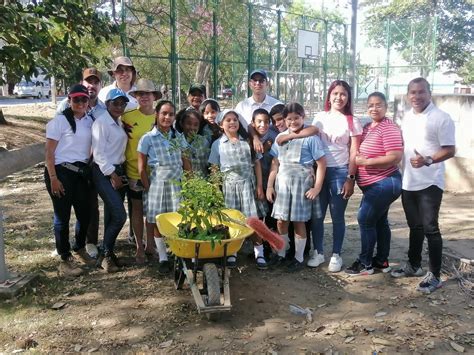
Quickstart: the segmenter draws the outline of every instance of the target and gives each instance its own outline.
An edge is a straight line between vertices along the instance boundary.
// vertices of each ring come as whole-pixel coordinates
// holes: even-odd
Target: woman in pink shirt
[[[363,130],[362,139],[356,159],[357,169],[357,183],[363,193],[358,214],[358,220],[361,236],[361,251],[358,259],[345,272],[351,275],[370,275],[374,273],[374,268],[380,269],[384,272],[390,272],[388,260],[390,248],[391,233],[387,217],[390,205],[401,195],[401,175],[398,168],[398,164],[401,160],[403,152],[403,143],[400,130],[396,124],[385,116],[387,109],[387,103],[384,95],[379,92],[374,92],[368,96],[368,113],[373,122],[366,124]],[[374,248],[377,243],[377,251],[375,257],[373,257]]]

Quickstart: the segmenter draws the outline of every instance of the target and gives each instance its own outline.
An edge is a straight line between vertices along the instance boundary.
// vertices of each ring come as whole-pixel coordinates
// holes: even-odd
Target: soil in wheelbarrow
[[[117,254],[130,265],[116,274],[106,274],[99,270],[92,270],[85,276],[71,280],[57,277],[58,258],[50,255],[54,248],[52,225],[52,208],[42,177],[44,167],[38,166],[13,175],[0,184],[7,266],[10,271],[39,274],[37,282],[16,299],[0,302],[0,352],[10,352],[33,346],[37,352],[123,352],[156,353],[162,352],[275,353],[285,354],[331,352],[360,354],[374,351],[392,353],[452,353],[456,351],[473,352],[473,300],[465,295],[454,280],[447,280],[443,288],[428,296],[418,294],[415,290],[419,278],[398,280],[380,272],[365,278],[349,277],[343,273],[332,274],[327,270],[332,244],[330,218],[327,219],[325,245],[326,263],[315,269],[307,268],[300,273],[290,274],[280,270],[257,271],[254,259],[241,252],[239,256],[239,267],[231,272],[230,289],[233,310],[213,323],[197,313],[190,289],[175,290],[172,276],[158,276],[157,265],[133,266],[134,247],[126,242],[128,224],[124,227],[117,241]],[[473,194],[458,194],[444,193],[440,218],[445,250],[472,258],[474,226]],[[396,266],[405,260],[408,244],[406,223],[400,201],[396,201],[389,213],[392,236],[391,262]],[[357,193],[350,201],[346,215],[347,227],[342,256],[346,266],[356,259],[361,245],[356,217],[361,194]],[[312,309],[312,322],[305,315],[293,314],[299,310],[289,305]],[[423,266],[427,268],[427,254],[423,252]]]

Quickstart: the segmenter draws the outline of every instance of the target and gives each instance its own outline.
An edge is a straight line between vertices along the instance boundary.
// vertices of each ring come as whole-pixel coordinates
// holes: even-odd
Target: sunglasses
[[[115,107],[119,108],[123,108],[127,106],[127,102],[121,100],[119,101],[110,101],[110,104]]]
[[[82,103],[86,103],[90,100],[86,97],[73,97],[75,98],[71,98],[72,102],[76,104]]]

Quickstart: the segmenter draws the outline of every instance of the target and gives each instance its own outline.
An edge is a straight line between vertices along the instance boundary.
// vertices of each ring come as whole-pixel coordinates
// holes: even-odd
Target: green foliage
[[[0,62],[5,64],[10,77],[16,77],[37,75],[38,68],[51,75],[62,78],[76,69],[98,63],[101,59],[95,49],[105,41],[112,41],[118,33],[118,27],[107,16],[97,12],[90,6],[88,1],[80,0],[48,0],[29,2],[25,5],[20,0],[11,0],[0,5],[0,39],[5,44],[0,50]],[[85,43],[89,43],[87,51],[86,48]]]
[[[474,84],[474,55],[471,54],[468,60],[459,71],[459,75],[463,78],[463,83],[469,85]]]
[[[186,174],[180,183],[181,187],[181,201],[180,206],[177,212],[183,217],[178,227],[179,231],[178,236],[185,239],[204,240],[208,240],[214,245],[215,242],[227,238],[226,233],[213,233],[213,228],[229,218],[222,212],[225,208],[224,197],[219,187],[222,178],[220,173],[212,173],[208,179],[196,174]]]
[[[391,42],[407,61],[413,64],[427,65],[431,60],[432,44],[430,38],[436,37],[436,59],[454,69],[462,67],[469,59],[473,44],[474,22],[472,14],[472,1],[466,0],[393,0],[387,3],[376,0],[367,0],[363,3],[369,10],[369,15],[365,24],[370,39],[377,45],[385,46],[387,37],[386,21],[390,20],[396,27],[390,32]],[[435,16],[437,19],[437,33],[433,33]]]

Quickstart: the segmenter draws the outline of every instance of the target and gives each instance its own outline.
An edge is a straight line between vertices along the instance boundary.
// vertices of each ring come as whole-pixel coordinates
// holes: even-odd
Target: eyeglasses
[[[264,78],[260,78],[262,79],[251,79],[251,82],[255,83],[259,83],[262,84],[266,82],[266,79]]]
[[[121,100],[119,101],[110,101],[110,104],[115,107],[120,108],[125,108],[127,106],[127,102]]]
[[[86,97],[73,97],[75,98],[71,98],[72,102],[76,104],[82,103],[86,103],[90,100]]]

